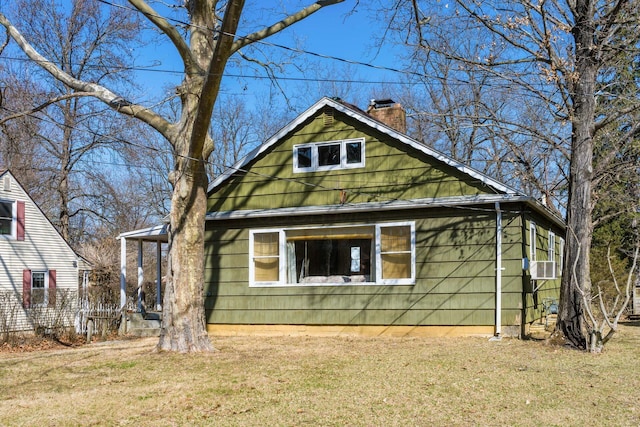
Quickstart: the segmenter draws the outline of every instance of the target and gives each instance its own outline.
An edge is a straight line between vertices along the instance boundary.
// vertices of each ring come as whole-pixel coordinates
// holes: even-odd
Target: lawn
[[[436,425],[441,426],[492,425],[548,426],[591,425],[640,426],[640,324],[626,324],[599,356],[546,345],[542,342],[511,339],[494,342],[481,338],[448,338],[272,337],[211,337],[218,351],[212,354],[158,354],[153,351],[156,339],[121,340],[89,345],[78,348],[20,353],[0,353],[0,425],[100,425],[171,426],[175,425],[370,426]]]

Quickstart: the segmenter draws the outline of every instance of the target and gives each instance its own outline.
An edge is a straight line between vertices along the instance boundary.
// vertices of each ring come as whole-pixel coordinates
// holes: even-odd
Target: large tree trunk
[[[177,164],[185,163],[174,179],[174,188],[172,199],[167,279],[164,300],[162,329],[157,349],[183,352],[213,351],[213,347],[207,334],[205,322],[203,281],[204,277],[204,229],[206,210],[206,195],[207,179],[203,161],[188,160]]]
[[[595,36],[594,5],[591,0],[577,0],[576,5],[576,18],[572,33],[575,40],[576,52],[576,74],[572,82],[573,115],[572,120],[572,155],[570,165],[568,210],[567,219],[566,253],[561,289],[557,328],[571,345],[577,348],[586,349],[586,334],[584,320],[584,301],[589,301],[591,288],[589,255],[592,237],[592,203],[591,199],[593,168],[593,141],[595,106],[595,84],[598,67],[597,50],[594,45]]]

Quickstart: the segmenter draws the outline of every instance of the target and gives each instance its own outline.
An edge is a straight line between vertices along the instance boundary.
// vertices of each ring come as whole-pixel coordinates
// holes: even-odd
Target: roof
[[[118,239],[123,239],[147,241],[166,242],[168,241],[168,234],[169,224],[162,224],[146,228],[122,233],[118,237]]]

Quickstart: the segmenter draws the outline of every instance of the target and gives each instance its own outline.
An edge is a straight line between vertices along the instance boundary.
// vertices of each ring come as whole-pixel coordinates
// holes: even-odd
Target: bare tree
[[[116,111],[143,121],[161,134],[171,144],[174,154],[174,164],[169,179],[173,187],[170,221],[170,238],[167,275],[168,279],[164,299],[163,326],[158,345],[159,349],[187,352],[196,351],[208,351],[213,348],[205,329],[203,297],[204,265],[204,231],[207,182],[205,163],[214,148],[214,142],[208,132],[213,109],[216,102],[225,68],[229,58],[251,44],[264,39],[306,18],[324,7],[337,3],[342,0],[325,0],[316,2],[244,37],[238,37],[237,32],[245,3],[241,0],[218,1],[210,0],[191,0],[185,2],[186,15],[180,22],[187,32],[184,38],[182,29],[175,26],[143,0],[130,0],[129,4],[143,15],[160,31],[179,53],[184,66],[184,78],[181,85],[176,88],[181,100],[180,120],[172,122],[149,108],[125,99],[97,82],[78,79],[46,60],[5,16],[0,13],[0,22],[24,52],[54,77],[75,91],[97,98]]]
[[[607,88],[607,81],[603,77],[607,69],[616,67],[621,58],[637,56],[640,34],[634,29],[640,17],[639,3],[627,0],[608,1],[580,0],[565,2],[559,0],[535,1],[454,1],[447,5],[405,0],[397,3],[405,6],[414,25],[409,28],[404,24],[403,29],[410,32],[409,39],[432,55],[439,55],[454,61],[465,69],[471,66],[485,71],[511,89],[518,89],[517,94],[542,101],[558,122],[570,124],[566,138],[569,143],[568,201],[566,219],[568,227],[557,330],[576,348],[588,349],[583,295],[591,296],[590,261],[589,256],[592,232],[594,160],[594,142],[599,132],[611,122],[638,111],[639,103],[629,100],[623,105],[612,101],[607,110],[597,110],[596,100]],[[450,36],[479,41],[477,55],[471,58],[458,49],[444,50],[431,35],[442,31],[443,26],[456,29]],[[633,132],[621,136],[619,144],[627,144],[633,139]],[[599,157],[604,161],[614,156]]]
[[[101,194],[91,194],[85,191],[93,177],[94,161],[115,151],[121,140],[131,139],[136,132],[126,133],[133,125],[125,125],[124,118],[105,108],[103,104],[71,90],[59,81],[48,81],[44,70],[36,64],[28,64],[22,78],[33,88],[39,82],[37,90],[32,91],[31,99],[13,113],[7,110],[0,123],[13,119],[13,127],[21,123],[37,121],[37,129],[27,140],[23,135],[12,133],[21,137],[20,143],[34,145],[38,151],[34,157],[40,163],[29,173],[36,174],[40,185],[27,186],[41,193],[33,196],[67,241],[75,246],[78,236],[71,233],[70,221],[83,222],[78,217],[94,214],[91,203]],[[15,22],[23,28],[23,34],[41,54],[63,71],[74,78],[118,85],[127,82],[127,61],[130,53],[126,45],[137,39],[140,24],[133,13],[119,8],[105,11],[96,0],[76,0],[69,7],[51,0],[17,0],[12,6],[15,12]],[[24,110],[29,104],[32,108]]]

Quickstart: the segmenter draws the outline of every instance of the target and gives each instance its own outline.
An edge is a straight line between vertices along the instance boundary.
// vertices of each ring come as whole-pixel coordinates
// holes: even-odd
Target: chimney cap
[[[376,108],[374,109],[382,108],[386,108],[394,106],[396,103],[395,101],[389,98],[385,98],[387,99],[371,99],[370,104],[370,108]]]

